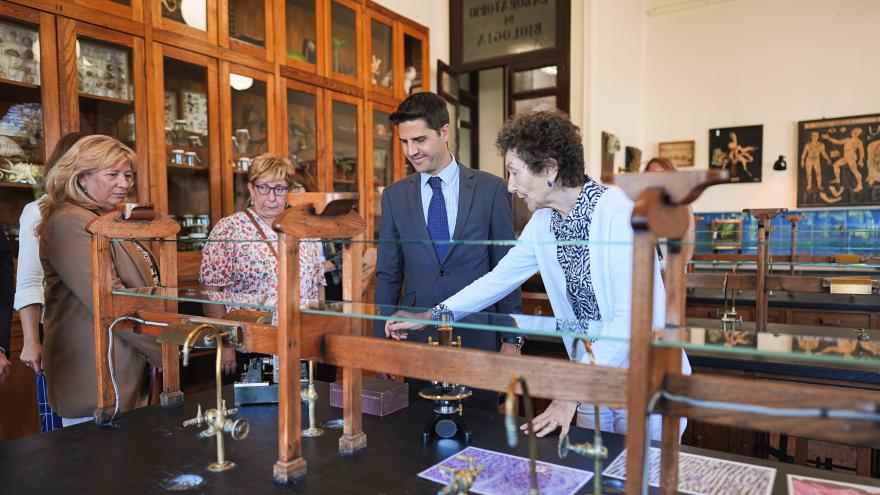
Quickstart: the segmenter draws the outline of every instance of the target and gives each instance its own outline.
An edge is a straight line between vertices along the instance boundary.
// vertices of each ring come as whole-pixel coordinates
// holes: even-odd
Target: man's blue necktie
[[[428,211],[427,228],[432,241],[435,241],[433,245],[439,261],[442,264],[446,256],[449,246],[448,242],[450,238],[447,214],[444,197],[441,188],[441,179],[435,176],[428,179],[428,183],[432,189],[432,197],[429,204]]]

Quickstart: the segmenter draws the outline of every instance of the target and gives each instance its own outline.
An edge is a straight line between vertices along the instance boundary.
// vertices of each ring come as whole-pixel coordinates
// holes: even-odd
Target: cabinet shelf
[[[0,84],[10,85],[24,88],[33,89],[39,90],[41,86],[36,84],[13,80],[0,77]]]
[[[0,181],[0,188],[6,188],[29,189],[37,189],[45,187],[43,184],[34,184],[22,183],[6,182]]]
[[[79,97],[91,100],[110,103],[119,104],[117,105],[134,106],[134,101],[132,100],[117,98],[103,96],[99,96],[86,93],[80,92]]]
[[[195,173],[206,172],[210,169],[206,166],[192,166],[172,164],[168,164],[167,167],[170,171],[178,171],[182,172],[185,171]]]

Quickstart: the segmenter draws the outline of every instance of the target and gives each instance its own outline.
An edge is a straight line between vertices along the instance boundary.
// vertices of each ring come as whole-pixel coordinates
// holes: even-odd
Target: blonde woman
[[[43,366],[47,382],[49,404],[62,418],[64,426],[90,420],[97,403],[93,323],[91,239],[85,229],[87,224],[102,214],[113,210],[126,197],[132,184],[137,158],[132,150],[113,138],[101,134],[80,138],[46,175],[46,198],[41,205],[41,221],[38,229],[40,257],[45,274],[45,297]],[[121,411],[146,405],[148,396],[145,392],[147,364],[161,365],[161,350],[154,338],[126,330],[115,333],[119,337],[114,343],[115,376],[119,386]],[[158,284],[157,266],[151,253],[142,245],[135,243],[113,243],[111,247],[113,265],[113,286],[118,287],[140,287]]]
[[[200,283],[207,290],[264,296],[270,300],[277,300],[277,235],[271,226],[287,206],[286,198],[289,191],[301,192],[304,186],[294,180],[295,170],[290,161],[267,152],[254,159],[248,171],[249,207],[220,220],[210,233],[208,242],[203,250],[200,271]],[[322,300],[325,282],[319,243],[305,242],[300,244],[300,295],[302,300]],[[223,354],[222,368],[228,375],[236,370],[236,359],[232,348],[226,348]],[[205,312],[208,316],[219,317],[232,308],[216,304],[205,304]],[[251,242],[217,242],[222,240],[255,241]]]

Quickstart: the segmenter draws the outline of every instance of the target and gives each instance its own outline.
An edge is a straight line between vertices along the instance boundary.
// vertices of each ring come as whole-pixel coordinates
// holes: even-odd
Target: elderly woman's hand
[[[534,418],[533,423],[536,437],[542,437],[552,432],[557,428],[561,428],[560,436],[566,435],[570,428],[571,422],[577,409],[577,402],[558,400],[553,400],[546,410],[542,413]],[[528,428],[528,423],[524,423],[519,429],[527,432]]]
[[[228,375],[233,374],[236,370],[237,366],[235,349],[231,347],[224,346],[221,350],[221,368],[224,374]]]
[[[403,340],[407,338],[409,331],[419,331],[425,328],[425,324],[409,321],[399,321],[394,319],[394,317],[406,318],[407,319],[429,320],[433,317],[431,311],[426,311],[421,313],[417,313],[401,310],[399,310],[392,315],[390,319],[385,322],[385,330],[386,336],[395,340]]]

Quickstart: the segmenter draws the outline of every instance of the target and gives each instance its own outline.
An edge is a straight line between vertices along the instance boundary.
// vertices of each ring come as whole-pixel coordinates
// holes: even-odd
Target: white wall
[[[425,0],[374,0],[379,4],[397,13],[429,28],[430,32],[429,52],[431,69],[430,89],[436,92],[436,61],[441,58],[446,64],[450,62],[449,40],[450,34],[449,11],[449,1]]]
[[[718,186],[707,191],[695,204],[695,211],[737,211],[747,207],[796,207],[797,121],[880,112],[880,68],[877,38],[880,4],[877,0],[738,0],[647,17],[645,101],[644,105],[646,156],[654,156],[659,141],[696,140],[696,168],[707,168],[709,128],[763,124],[763,182]],[[788,158],[789,168],[784,172],[772,171],[772,164],[780,153]]]

